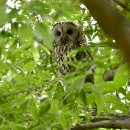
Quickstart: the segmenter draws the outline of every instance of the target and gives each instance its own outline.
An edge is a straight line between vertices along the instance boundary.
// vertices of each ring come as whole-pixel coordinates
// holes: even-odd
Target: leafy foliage
[[[5,130],[9,129],[16,130],[18,129],[23,130],[25,129],[30,130],[56,129],[63,130],[67,129],[74,124],[84,121],[79,116],[86,116],[88,120],[91,118],[91,114],[93,111],[94,101],[97,106],[97,115],[104,113],[113,113],[117,112],[122,113],[128,113],[129,109],[129,103],[130,95],[128,78],[129,80],[129,71],[126,64],[124,64],[118,69],[113,81],[104,81],[103,77],[105,72],[112,68],[114,68],[121,63],[122,56],[120,51],[115,47],[115,43],[107,36],[104,33],[97,23],[89,13],[87,9],[78,1],[44,0],[1,0],[0,5],[0,70],[0,129]],[[57,65],[52,52],[53,50],[53,36],[51,33],[51,29],[54,23],[63,20],[70,20],[79,22],[84,27],[84,31],[88,38],[89,48],[92,52],[93,61],[89,63],[87,59],[85,59],[81,62],[71,62],[72,65],[76,66],[76,71],[63,77],[58,70]],[[87,69],[86,65],[91,65],[96,68],[94,75],[94,83],[85,83],[84,80],[87,74],[91,73],[91,69]],[[128,16],[127,12],[125,16]]]

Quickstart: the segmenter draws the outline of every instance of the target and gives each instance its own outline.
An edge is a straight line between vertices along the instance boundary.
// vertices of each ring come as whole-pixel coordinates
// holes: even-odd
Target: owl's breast
[[[67,64],[64,62],[69,61],[73,60],[72,59],[68,57],[68,53],[72,50],[73,46],[72,48],[72,44],[68,43],[60,45],[54,45],[54,54],[57,61],[59,65],[59,68],[63,75],[64,74],[65,74],[71,71],[72,68]]]
[[[61,44],[54,44],[54,54],[57,61],[59,65],[59,68],[62,74],[66,74],[71,71],[75,70],[75,68],[66,63],[69,61],[72,61],[79,60],[85,57],[86,55],[87,57],[87,53],[83,51],[78,52],[75,57],[72,57],[74,58],[68,56],[69,53],[73,50],[80,47],[81,45],[77,42],[67,42],[60,45]]]

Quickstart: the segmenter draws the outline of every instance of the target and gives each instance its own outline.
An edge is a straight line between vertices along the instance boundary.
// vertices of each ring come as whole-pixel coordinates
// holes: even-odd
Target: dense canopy
[[[123,114],[123,116],[129,114],[130,104],[130,94],[129,79],[130,73],[126,61],[129,59],[127,53],[123,57],[121,49],[125,52],[127,45],[124,48],[125,40],[123,45],[119,45],[112,35],[105,30],[100,21],[96,21],[95,13],[91,10],[88,3],[88,9],[81,1],[75,0],[1,0],[0,3],[0,130],[67,130],[78,124],[86,124],[99,118],[102,119],[102,116],[106,118],[113,118],[113,115]],[[54,57],[53,50],[53,39],[52,28],[55,23],[61,21],[69,21],[67,20],[79,23],[83,28],[88,40],[88,47],[84,48],[84,50],[90,49],[91,51],[93,59],[91,62],[86,59],[82,61],[73,62],[70,64],[76,67],[75,71],[67,75],[62,75],[58,69],[58,65]],[[130,4],[129,0],[113,0],[112,3],[115,9],[127,19],[130,20]],[[86,65],[90,65],[95,68],[94,79],[94,83],[90,83],[84,82],[87,74],[91,73],[91,69],[87,70]],[[73,51],[69,54],[70,58],[74,56],[76,52]],[[121,129],[123,127],[119,125],[123,122],[117,122]],[[96,111],[96,114],[92,112],[95,107]],[[130,34],[128,30],[124,35]],[[101,127],[111,127],[101,125]],[[83,0],[82,2],[87,3],[87,1]],[[127,52],[130,48],[128,46]],[[117,119],[119,119],[118,115]]]

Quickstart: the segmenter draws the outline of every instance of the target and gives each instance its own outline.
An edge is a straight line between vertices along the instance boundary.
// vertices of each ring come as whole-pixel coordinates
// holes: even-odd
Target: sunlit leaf
[[[46,102],[42,102],[38,111],[38,117],[40,117],[44,115],[44,114],[48,114],[47,113],[50,109],[51,105],[49,101],[44,101]]]
[[[0,13],[1,11],[0,16],[1,22],[0,23],[0,27],[4,25],[5,24],[7,19],[6,8],[6,1],[2,0],[0,2]]]
[[[125,64],[123,65],[118,69],[114,78],[114,81],[115,87],[119,88],[124,85],[126,85],[127,81],[128,83],[128,79],[130,76],[130,74],[128,70],[128,66]]]
[[[33,34],[32,31],[33,31],[30,25],[24,24],[19,28],[19,32],[18,30],[19,34],[20,40],[22,43],[22,44],[31,40],[31,42],[33,38]]]
[[[31,50],[33,51],[32,54],[33,52],[34,61],[37,62],[38,60],[38,55],[39,57],[38,53],[38,49],[39,48],[35,47]]]
[[[116,88],[114,82],[112,81],[108,81],[106,82],[102,82],[95,85],[104,93],[107,93],[114,92],[118,91],[118,88]]]
[[[86,94],[83,89],[82,89],[80,93],[80,96],[84,104],[87,104],[87,100],[86,96],[87,92]]]
[[[52,48],[52,42],[53,38],[50,30],[49,27],[48,23],[46,23],[46,21],[43,23],[36,23],[35,28],[35,33],[36,37],[43,40],[43,45],[47,46],[48,48]]]
[[[126,99],[130,100],[130,93],[129,91],[126,95]]]
[[[36,63],[33,61],[31,61],[27,63],[23,66],[23,70],[29,72],[34,71],[32,70],[36,67]]]

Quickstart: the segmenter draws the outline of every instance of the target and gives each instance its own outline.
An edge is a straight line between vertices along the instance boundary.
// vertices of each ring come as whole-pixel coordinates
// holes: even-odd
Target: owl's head
[[[69,42],[72,43],[72,42],[74,43],[80,39],[82,39],[81,36],[82,38],[84,34],[82,29],[81,26],[78,25],[73,22],[67,21],[69,22],[64,21],[66,22],[59,22],[54,25],[52,30],[54,35],[54,40],[57,45],[69,44]]]

